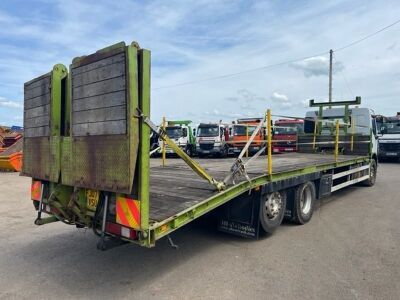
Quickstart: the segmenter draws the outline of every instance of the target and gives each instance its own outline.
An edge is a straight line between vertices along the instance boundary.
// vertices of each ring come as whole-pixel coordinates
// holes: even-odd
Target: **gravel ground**
[[[160,240],[154,249],[141,248],[134,245],[127,245],[104,252],[96,251],[96,238],[91,232],[57,223],[39,227],[32,225],[36,215],[30,200],[30,179],[14,173],[0,173],[0,298],[36,299],[95,298],[164,299],[207,298],[230,299],[242,298],[269,299],[400,299],[400,196],[399,163],[384,163],[379,166],[378,179],[374,187],[351,187],[336,193],[322,202],[310,223],[300,227],[285,222],[274,234],[256,241],[243,239],[218,232],[203,220],[187,226],[173,234],[174,242],[180,246],[179,250],[172,249],[166,240]]]

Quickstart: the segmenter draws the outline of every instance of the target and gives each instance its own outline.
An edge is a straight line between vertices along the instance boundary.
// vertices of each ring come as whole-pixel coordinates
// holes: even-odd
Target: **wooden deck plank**
[[[166,164],[163,168],[161,159],[157,158],[151,159],[150,178],[150,219],[154,221],[162,221],[210,197],[216,193],[214,187],[199,176],[179,158],[167,158]],[[273,172],[277,173],[302,169],[311,166],[318,166],[335,162],[333,155],[329,154],[291,153],[273,156]],[[236,158],[216,159],[211,158],[205,159],[194,159],[209,172],[208,173],[218,180],[223,180],[229,171]],[[253,163],[247,166],[247,171],[250,178],[254,178],[266,174],[267,166],[267,160],[265,156],[260,156]],[[339,162],[350,160],[360,156],[345,155],[341,155],[337,158]],[[243,177],[240,181],[245,181]]]

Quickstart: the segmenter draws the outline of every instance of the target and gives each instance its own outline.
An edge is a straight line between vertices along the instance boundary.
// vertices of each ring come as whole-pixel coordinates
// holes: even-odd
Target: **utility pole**
[[[333,55],[333,51],[331,48],[330,52],[330,56],[329,69],[329,102],[332,102],[332,65]]]

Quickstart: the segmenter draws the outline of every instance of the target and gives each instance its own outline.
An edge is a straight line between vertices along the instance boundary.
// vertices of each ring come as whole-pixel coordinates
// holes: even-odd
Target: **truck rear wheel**
[[[286,206],[286,191],[281,191],[279,192],[275,192],[268,194],[263,195],[261,199],[260,214],[260,222],[263,230],[268,233],[272,233],[281,223],[283,219]]]
[[[185,150],[186,154],[190,157],[193,157],[193,151],[191,146],[187,146]]]
[[[372,186],[374,185],[376,181],[377,169],[377,164],[375,160],[376,159],[372,159],[370,165],[370,169],[369,178],[366,180],[362,181],[362,185],[371,187]]]
[[[228,147],[225,145],[223,148],[221,155],[222,158],[226,158],[228,155]]]
[[[295,190],[294,200],[293,205],[293,222],[300,224],[304,224],[310,221],[313,214],[315,201],[316,197],[316,190],[315,186],[313,182],[310,181],[298,186]]]

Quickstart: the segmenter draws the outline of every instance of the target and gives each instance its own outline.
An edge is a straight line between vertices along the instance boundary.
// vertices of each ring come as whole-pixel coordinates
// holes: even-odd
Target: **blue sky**
[[[152,50],[152,117],[157,123],[164,114],[168,118],[189,118],[196,122],[217,120],[221,119],[227,121],[240,117],[262,115],[266,108],[272,108],[274,114],[303,116],[307,108],[305,103],[309,99],[327,100],[328,91],[328,54],[321,55],[301,61],[264,69],[235,76],[168,88],[161,88],[184,82],[200,80],[211,77],[238,72],[300,57],[304,57],[338,48],[373,32],[398,19],[400,15],[400,3],[396,1],[213,1],[160,1],[75,1],[15,1],[1,0],[0,5],[0,124],[22,125],[23,83],[48,71],[58,62],[69,65],[73,57],[91,53],[99,49],[122,40],[129,42],[135,39],[142,47]],[[336,100],[352,99],[356,96],[363,96],[363,105],[373,108],[378,113],[392,115],[400,110],[400,61],[399,24],[359,44],[335,53],[333,95]]]

